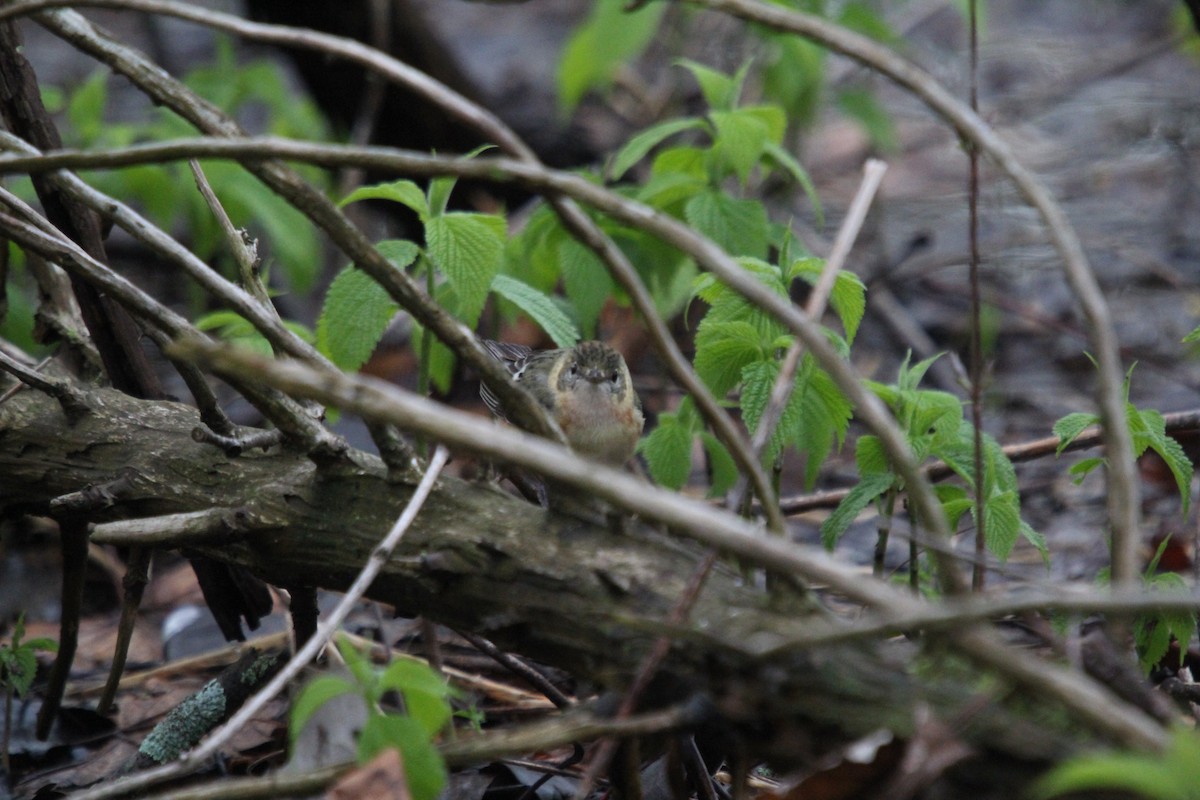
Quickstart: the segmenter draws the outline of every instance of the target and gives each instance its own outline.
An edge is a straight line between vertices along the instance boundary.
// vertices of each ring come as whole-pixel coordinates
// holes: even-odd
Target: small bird
[[[508,369],[516,383],[524,388],[545,407],[563,431],[572,449],[581,454],[612,465],[623,465],[632,455],[644,426],[641,400],[632,386],[630,373],[623,357],[612,347],[597,341],[584,341],[573,347],[540,351],[521,345],[482,340],[487,351]],[[499,400],[486,384],[481,384],[480,394],[488,408],[499,417],[506,417]]]

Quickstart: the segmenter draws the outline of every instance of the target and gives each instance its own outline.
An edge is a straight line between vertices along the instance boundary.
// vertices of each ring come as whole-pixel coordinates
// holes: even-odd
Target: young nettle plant
[[[1186,518],[1189,511],[1193,465],[1179,442],[1167,434],[1165,421],[1161,413],[1153,409],[1139,409],[1128,400],[1135,363],[1127,372],[1124,384],[1126,418],[1136,457],[1152,449],[1167,465],[1176,481],[1181,501],[1181,515]],[[1167,654],[1172,639],[1177,639],[1184,651],[1197,625],[1197,614],[1193,612],[1148,612],[1135,617],[1135,644],[1141,667],[1148,672]],[[1188,592],[1187,584],[1181,576],[1171,572],[1158,574],[1158,564],[1170,540],[1162,541],[1143,574],[1143,585],[1149,590],[1165,592]],[[1061,440],[1056,455],[1061,454],[1084,430],[1100,422],[1098,415],[1073,412],[1054,423],[1053,432]],[[1076,462],[1069,469],[1077,484],[1106,460],[1101,457],[1089,457]],[[1108,583],[1110,571],[1106,568],[1098,574],[1098,582]],[[1196,336],[1194,331],[1185,342]]]
[[[780,359],[794,340],[777,321],[717,279],[706,275],[696,280],[695,296],[710,306],[696,329],[694,369],[717,397],[732,396],[750,432],[756,432],[780,370]],[[829,375],[807,354],[797,369],[793,391],[763,454],[764,463],[773,464],[785,447],[791,446],[807,455],[805,482],[811,487],[825,458],[844,441],[852,409]],[[692,441],[699,437],[711,464],[710,494],[717,496],[729,490],[737,476],[732,460],[720,442],[705,430],[691,403],[686,399],[675,413],[660,414],[657,428],[644,440],[642,449],[653,477],[664,486],[679,488],[689,478]],[[829,339],[847,354],[865,310],[865,287],[853,273],[843,272],[836,277],[830,303],[842,323],[846,338],[828,330]],[[742,257],[738,262],[781,296],[787,296],[789,286],[797,279],[812,283],[817,280],[824,262],[806,257],[792,260],[786,270],[761,260]]]
[[[888,405],[903,429],[908,444],[918,460],[939,459],[959,477],[965,486],[946,484],[935,487],[952,530],[966,512],[975,517],[974,427],[964,418],[962,400],[946,392],[918,388],[919,383],[937,356],[910,366],[908,357],[901,365],[895,385],[868,382],[869,387]],[[893,469],[877,436],[864,434],[857,442],[855,457],[860,480],[821,527],[824,545],[832,549],[860,512],[873,502],[879,506],[883,519],[876,551],[875,572],[880,575],[896,498],[905,488],[903,480]],[[1014,467],[992,436],[984,435],[982,491],[987,549],[1000,559],[1005,560],[1020,537],[1027,539],[1047,558],[1048,553],[1044,539],[1020,517],[1020,500]],[[919,568],[913,559],[909,569]]]
[[[470,327],[476,324],[489,297],[493,294],[511,303],[537,322],[558,346],[572,346],[579,338],[579,330],[569,315],[545,293],[510,274],[500,274],[508,241],[506,219],[501,215],[448,210],[448,201],[457,180],[442,177],[431,181],[426,191],[409,179],[359,188],[343,200],[342,205],[371,198],[399,203],[416,213],[423,228],[425,248],[407,240],[387,240],[376,245],[396,268],[424,275],[429,294]],[[364,273],[351,266],[342,270],[331,283],[317,327],[317,345],[335,363],[347,370],[357,369],[368,359],[398,307],[383,288]],[[416,337],[421,358],[423,387],[430,383],[442,392],[448,390],[455,362],[449,350],[417,328]]]
[[[356,736],[359,763],[366,763],[387,748],[398,748],[403,759],[405,774],[414,800],[435,800],[447,782],[447,769],[433,742],[447,727],[454,713],[450,701],[461,694],[427,664],[408,658],[398,658],[385,667],[376,667],[363,652],[339,637],[336,643],[348,670],[348,675],[321,674],[305,685],[292,706],[290,722],[290,740],[293,750],[303,729],[324,704],[341,695],[358,695],[366,708],[366,722]],[[400,705],[399,710],[384,710],[386,704],[395,707],[397,699]]]
[[[0,645],[0,690],[4,697],[3,735],[0,739],[0,754],[4,774],[11,774],[9,759],[13,697],[24,698],[32,686],[37,670],[36,651],[55,653],[58,649],[58,643],[48,638],[38,638],[22,641],[25,633],[23,613],[15,622],[10,642]]]

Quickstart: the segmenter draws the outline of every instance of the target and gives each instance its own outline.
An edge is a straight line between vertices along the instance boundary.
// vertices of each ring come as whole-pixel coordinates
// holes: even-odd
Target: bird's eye
[[[618,371],[613,371],[610,376],[610,381],[614,384],[619,383],[620,375]]]
[[[573,377],[577,375],[578,369],[578,364],[572,363],[569,368],[569,375]]]

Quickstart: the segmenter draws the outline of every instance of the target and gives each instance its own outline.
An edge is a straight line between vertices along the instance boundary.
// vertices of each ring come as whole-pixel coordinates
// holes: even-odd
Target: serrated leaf
[[[892,475],[890,459],[887,454],[880,439],[876,436],[868,434],[858,437],[855,449],[855,461],[860,476],[883,474]]]
[[[722,397],[741,380],[743,368],[752,361],[763,358],[759,333],[750,323],[743,321],[721,322],[710,323],[706,320],[701,323],[696,335],[696,353],[694,365],[698,375],[710,388],[716,396]]]
[[[722,442],[712,434],[706,431],[701,431],[700,437],[708,458],[709,467],[711,475],[711,483],[707,496],[711,498],[723,496],[733,485],[740,473],[737,465]]]
[[[359,187],[340,201],[339,206],[343,207],[354,202],[370,199],[381,199],[400,203],[415,212],[423,222],[431,215],[424,191],[415,182],[405,179],[392,182]]]
[[[984,506],[985,524],[985,543],[989,551],[1002,561],[1006,560],[1020,533],[1019,498],[1016,492],[1006,490],[987,499]]]
[[[506,226],[504,219],[494,215],[460,212],[451,212],[429,220],[425,227],[428,254],[450,283],[458,299],[458,314],[469,325],[474,325],[481,312],[494,279],[501,265],[505,242]]]
[[[1059,438],[1060,442],[1056,450],[1056,457],[1061,455],[1065,448],[1071,444],[1086,428],[1099,423],[1099,417],[1093,414],[1076,412],[1067,415],[1055,422],[1052,429],[1052,434]]]
[[[1104,459],[1100,457],[1091,457],[1083,459],[1069,467],[1068,474],[1072,475],[1076,485],[1080,484],[1085,477],[1092,471],[1104,463]]]
[[[1178,441],[1167,434],[1165,420],[1159,412],[1153,409],[1139,410],[1130,405],[1127,409],[1127,416],[1133,440],[1135,455],[1141,455],[1148,447],[1160,456],[1170,469],[1176,481],[1181,498],[1181,514],[1187,516],[1190,500],[1190,488],[1191,478],[1194,471],[1191,461]]]
[[[866,302],[866,287],[857,275],[842,269],[836,276],[830,295],[830,303],[842,323],[849,341],[853,341],[865,314]],[[788,280],[798,276],[811,285],[815,285],[824,267],[825,260],[806,256],[794,261],[788,271]]]
[[[756,360],[746,365],[742,370],[742,380],[741,405],[743,421],[750,432],[755,432],[769,402],[773,387],[779,373],[779,364],[773,360]]]
[[[762,157],[770,135],[767,125],[760,117],[743,109],[738,109],[731,111],[711,111],[709,116],[716,130],[712,152],[720,171],[719,176],[732,172],[744,183],[748,180],[750,173]]]
[[[596,324],[604,306],[613,295],[614,285],[611,275],[593,251],[573,238],[568,238],[559,244],[559,266],[565,291],[575,310],[585,337],[594,337]]]
[[[595,3],[587,20],[577,27],[565,46],[559,60],[556,76],[560,108],[565,112],[571,112],[589,89],[606,88],[619,65],[639,54],[654,38],[666,6],[660,3],[644,4],[635,11],[627,12],[624,0],[601,0]]]
[[[1027,523],[1022,520],[1020,524],[1020,535],[1036,548],[1042,557],[1045,566],[1049,569],[1050,563],[1050,557],[1047,543],[1043,535]]]
[[[579,332],[571,321],[549,297],[519,280],[508,275],[498,274],[493,278],[492,290],[524,310],[550,337],[558,347],[570,347],[580,340]]]
[[[691,475],[691,449],[693,434],[691,428],[682,421],[677,414],[660,414],[658,426],[646,437],[639,442],[638,449],[645,457],[650,474],[656,483],[670,489],[677,490],[683,486]]]
[[[893,477],[886,473],[864,475],[859,482],[852,488],[822,525],[821,530],[822,543],[829,550],[833,550],[838,541],[858,516],[868,505],[886,492],[893,484]]]
[[[372,354],[391,320],[398,310],[398,306],[381,286],[360,270],[352,266],[342,269],[330,284],[317,325],[317,345],[321,352],[342,369],[353,371],[362,366]]]
[[[717,190],[708,190],[695,195],[685,205],[685,217],[688,223],[702,232],[728,253],[735,256],[747,256],[760,259],[768,254],[769,221],[763,204],[753,200],[740,200]]]
[[[689,117],[680,119],[669,120],[646,129],[631,138],[616,154],[612,159],[609,171],[609,180],[618,180],[633,166],[642,160],[648,153],[665,140],[678,133],[689,130],[704,129],[707,124],[699,118]]]

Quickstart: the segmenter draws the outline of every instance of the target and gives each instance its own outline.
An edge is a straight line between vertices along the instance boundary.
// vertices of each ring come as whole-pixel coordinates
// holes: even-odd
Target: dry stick
[[[0,9],[0,18],[63,5],[85,5],[126,8],[173,16],[256,40],[317,50],[355,62],[418,94],[491,139],[505,151],[528,164],[542,166],[535,153],[506,124],[488,110],[415,69],[357,41],[306,30],[254,22],[218,12],[161,0],[98,0],[94,2],[74,3],[55,1],[15,3]],[[738,426],[702,382],[655,311],[653,299],[627,257],[598,226],[570,200],[551,194],[548,198],[570,232],[595,252],[628,294],[641,315],[652,340],[676,382],[692,396],[700,412],[727,448],[743,473],[749,475],[760,498],[771,529],[783,531],[784,521],[776,509],[771,483]],[[492,381],[496,379],[443,336],[443,340]],[[405,307],[404,300],[393,292],[393,297]]]
[[[972,591],[983,592],[985,580],[986,529],[982,415],[982,366],[980,281],[979,274],[980,257],[978,234],[979,152],[973,144],[968,143],[966,148],[969,161],[968,196],[970,315],[971,326],[970,345],[970,394],[973,431],[973,457],[975,524],[975,562],[972,574]],[[969,40],[970,110],[978,115],[978,39],[977,0],[969,0]]]
[[[203,765],[313,660],[325,646],[381,571],[424,504],[450,454],[446,447],[438,446],[420,483],[394,525],[375,550],[355,581],[329,617],[318,625],[317,632],[273,678],[223,725],[211,733],[202,743],[175,762],[115,781],[73,796],[77,800],[100,800],[142,789],[187,773]]]
[[[255,250],[235,227],[208,181],[197,159],[190,159],[188,163],[198,188],[210,211],[216,220],[234,256],[244,289],[251,293],[263,308],[279,319],[278,313],[271,301],[268,291],[261,279],[258,269],[259,259]]]
[[[897,619],[930,608],[928,603],[878,581],[865,579],[858,571],[838,562],[822,549],[763,535],[760,529],[742,518],[645,483],[622,472],[578,457],[565,447],[512,428],[504,428],[370,377],[322,373],[297,362],[278,362],[201,338],[178,343],[175,354],[193,359],[226,376],[252,378],[287,392],[434,437],[452,448],[538,471],[644,518],[661,522],[680,534],[781,574],[793,574],[873,607],[885,619]],[[969,658],[1016,683],[1021,688],[1054,699],[1087,724],[1128,746],[1160,750],[1167,739],[1161,728],[1136,709],[1129,708],[1091,680],[1071,670],[1048,664],[1025,653],[1013,652],[989,630],[948,631],[943,637]]]
[[[959,134],[989,157],[1004,171],[1042,218],[1052,242],[1062,258],[1064,274],[1087,319],[1098,370],[1097,401],[1109,457],[1108,517],[1112,528],[1112,582],[1114,587],[1138,581],[1137,556],[1140,504],[1131,437],[1126,422],[1123,391],[1124,372],[1109,310],[1080,242],[1064,210],[1035,175],[1020,163],[1008,145],[981,119],[926,72],[869,38],[835,25],[819,17],[752,0],[688,0],[696,5],[724,12],[743,19],[810,38],[885,75],[912,92],[956,128]]]

